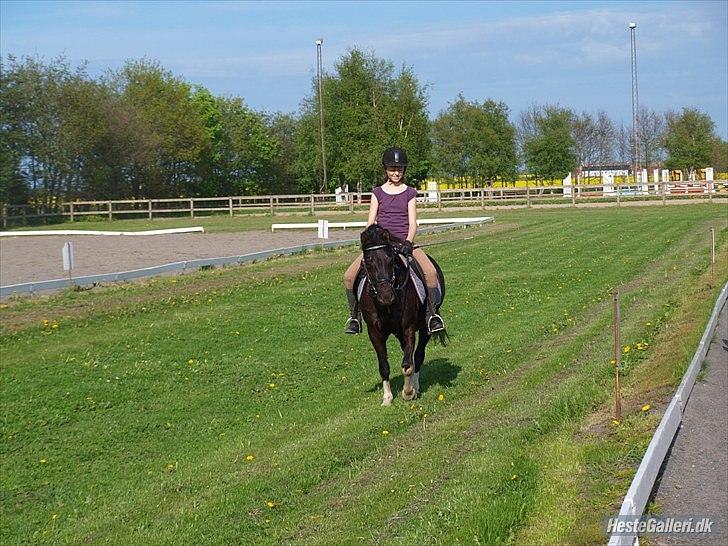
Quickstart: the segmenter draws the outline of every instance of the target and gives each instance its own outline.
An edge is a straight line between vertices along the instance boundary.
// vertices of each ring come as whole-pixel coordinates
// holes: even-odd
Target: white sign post
[[[72,271],[74,267],[74,261],[73,242],[66,242],[62,250],[63,264],[64,271],[68,271],[69,281],[72,277]]]
[[[328,239],[329,237],[329,224],[328,220],[319,220],[318,223],[318,238]]]

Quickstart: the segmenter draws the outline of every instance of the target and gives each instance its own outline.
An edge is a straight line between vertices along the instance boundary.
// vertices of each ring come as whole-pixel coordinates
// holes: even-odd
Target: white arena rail
[[[484,217],[474,217],[426,219],[417,219],[417,225],[457,225],[461,224],[474,225],[491,222],[495,219],[489,215]],[[314,223],[275,223],[271,225],[271,232],[282,229],[318,229],[320,225],[321,221]],[[324,220],[322,221],[327,222],[328,228],[362,228],[366,226],[366,221],[338,222],[333,222]]]
[[[204,233],[204,227],[190,227],[188,228],[178,228],[142,231],[105,231],[83,230],[37,230],[15,231],[4,231],[0,232],[0,237],[31,236],[60,236],[91,235],[124,236],[146,236],[166,234],[195,233]]]

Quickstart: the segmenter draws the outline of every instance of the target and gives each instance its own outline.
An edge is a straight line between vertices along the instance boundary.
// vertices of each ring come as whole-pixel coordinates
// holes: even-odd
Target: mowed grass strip
[[[448,296],[443,312],[453,339],[449,348],[431,347],[422,374],[422,398],[383,409],[375,357],[367,338],[341,335],[345,311],[340,278],[354,251],[342,251],[196,275],[176,284],[171,278],[125,289],[117,295],[140,303],[59,319],[53,311],[67,309],[69,295],[43,301],[49,323],[24,327],[0,338],[2,403],[1,531],[4,542],[225,543],[405,543],[599,541],[594,522],[607,513],[590,513],[589,533],[580,518],[558,513],[552,495],[577,508],[584,493],[583,478],[608,481],[614,477],[592,473],[590,446],[571,446],[576,431],[611,398],[611,289],[622,286],[626,373],[631,374],[649,361],[654,341],[680,317],[680,302],[688,293],[698,314],[707,320],[719,283],[726,278],[725,260],[718,263],[714,288],[705,288],[709,227],[718,229],[718,248],[726,256],[726,223],[724,206],[695,205],[679,207],[507,212],[497,215],[497,223],[513,225],[511,230],[481,228],[467,233],[475,238],[431,248],[448,276]],[[640,456],[643,442],[626,459],[624,449],[599,453],[600,464],[628,476],[623,467]],[[401,389],[399,344],[389,345],[395,388]],[[661,355],[660,366],[680,373],[682,355]],[[109,298],[91,291],[71,298]],[[175,293],[165,298],[164,285]]]

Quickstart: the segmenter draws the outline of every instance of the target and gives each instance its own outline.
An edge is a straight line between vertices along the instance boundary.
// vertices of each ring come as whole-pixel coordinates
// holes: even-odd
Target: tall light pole
[[[638,133],[638,121],[639,103],[637,77],[636,39],[636,22],[630,22],[629,25],[630,32],[631,50],[632,108],[632,120],[633,158],[633,170],[636,184],[637,181],[637,171],[641,166]]]
[[[322,165],[323,169],[323,178],[319,193],[325,193],[328,189],[327,179],[326,158],[325,151],[324,128],[323,100],[322,85],[322,46],[323,40],[320,38],[315,41],[317,48],[317,75],[318,87],[319,109],[320,132]]]

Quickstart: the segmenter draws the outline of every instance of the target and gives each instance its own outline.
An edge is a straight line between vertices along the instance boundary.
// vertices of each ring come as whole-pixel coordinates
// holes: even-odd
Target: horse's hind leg
[[[419,396],[420,391],[419,378],[420,370],[424,362],[425,356],[425,349],[428,342],[429,342],[430,336],[427,332],[426,328],[424,328],[419,331],[417,346],[414,353],[414,360],[415,368],[413,376],[413,385],[415,389],[415,396]]]

